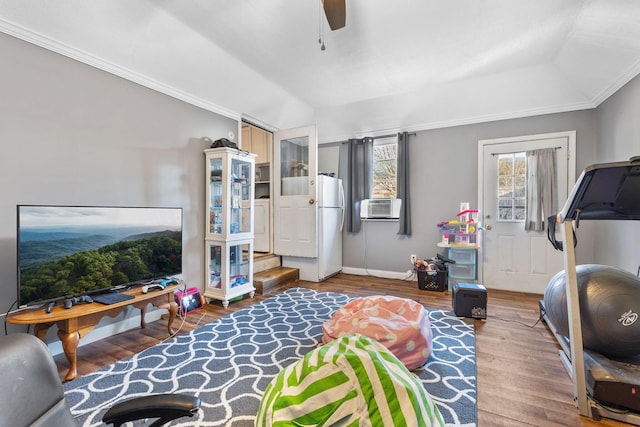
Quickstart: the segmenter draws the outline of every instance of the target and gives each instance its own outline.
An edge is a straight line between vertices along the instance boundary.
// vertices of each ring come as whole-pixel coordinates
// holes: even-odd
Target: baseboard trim
[[[344,267],[343,265],[342,271],[343,273],[350,274],[366,276],[371,276],[390,279],[404,280],[411,281],[416,280],[415,273],[411,270],[404,272],[399,272],[380,270],[368,269],[349,267]]]

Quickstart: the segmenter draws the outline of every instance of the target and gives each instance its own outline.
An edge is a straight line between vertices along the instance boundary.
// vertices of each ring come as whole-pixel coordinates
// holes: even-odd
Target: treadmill
[[[575,254],[576,239],[574,230],[582,220],[640,220],[640,155],[627,161],[590,165],[582,172],[561,212],[557,215],[557,223],[561,224],[562,242],[555,241],[555,224],[549,221],[549,238],[556,249],[563,250],[566,279],[566,293],[569,333],[569,337],[563,336],[545,313],[543,300],[541,306],[543,318],[561,346],[560,357],[573,382],[575,402],[580,414],[598,420],[605,417],[640,426],[640,357],[624,360],[615,360],[583,348]],[[573,240],[573,244],[565,244]]]

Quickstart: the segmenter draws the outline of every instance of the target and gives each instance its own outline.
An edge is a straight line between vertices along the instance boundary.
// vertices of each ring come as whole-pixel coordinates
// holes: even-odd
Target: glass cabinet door
[[[230,191],[231,198],[230,221],[230,234],[247,233],[251,233],[251,202],[252,194],[251,163],[245,161],[240,158],[232,158],[231,162]]]
[[[209,247],[209,280],[208,285],[210,288],[221,289],[222,287],[222,272],[223,246],[219,244],[210,244]]]
[[[250,282],[250,263],[249,258],[251,247],[250,242],[239,242],[226,245],[223,243],[212,243],[209,244],[209,288],[222,289],[227,274],[228,272],[228,288],[234,288],[246,284]]]
[[[252,257],[253,245],[252,240],[241,240],[237,241],[225,242],[208,241],[206,245],[207,267],[207,286],[205,290],[205,295],[222,300],[224,308],[228,307],[229,300],[248,293],[252,298],[255,291],[252,280],[253,270]]]
[[[207,201],[208,205],[206,238],[223,240],[230,239],[241,239],[251,237],[253,230],[253,217],[252,213],[254,193],[254,154],[237,154],[236,150],[218,149],[206,151],[207,159],[206,163],[208,172]]]
[[[223,165],[222,158],[210,158],[210,198],[209,202],[210,212],[210,216],[209,233],[221,235],[222,234],[223,220]]]
[[[229,288],[237,288],[250,282],[250,271],[249,258],[251,247],[250,243],[238,244],[234,244],[229,247]]]

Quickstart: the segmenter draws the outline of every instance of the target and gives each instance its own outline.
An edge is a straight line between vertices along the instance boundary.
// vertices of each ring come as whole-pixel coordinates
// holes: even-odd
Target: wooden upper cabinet
[[[264,130],[248,125],[242,125],[242,149],[248,151],[257,155],[255,162],[256,164],[261,163],[269,163],[271,160],[271,143],[272,135]]]
[[[251,152],[252,146],[252,144],[251,127],[245,124],[243,124],[241,130],[241,144],[240,148],[247,151]]]
[[[257,159],[258,163],[268,163],[270,160],[269,140],[267,132],[261,129],[252,128],[252,146],[253,152],[257,155]]]

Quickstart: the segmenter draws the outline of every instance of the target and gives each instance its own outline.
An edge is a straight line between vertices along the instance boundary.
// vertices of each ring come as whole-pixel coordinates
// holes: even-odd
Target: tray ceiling
[[[70,0],[56,3],[43,0],[6,0],[0,3],[0,30],[210,110],[234,117],[245,117],[273,129],[317,124],[321,143],[369,133],[373,134],[399,130],[419,130],[549,113],[594,108],[640,72],[640,2],[633,0],[538,0],[531,2],[504,0],[460,0],[455,2],[402,0],[346,0],[346,28],[331,32],[316,0]],[[326,49],[322,51],[318,39],[323,32]]]

